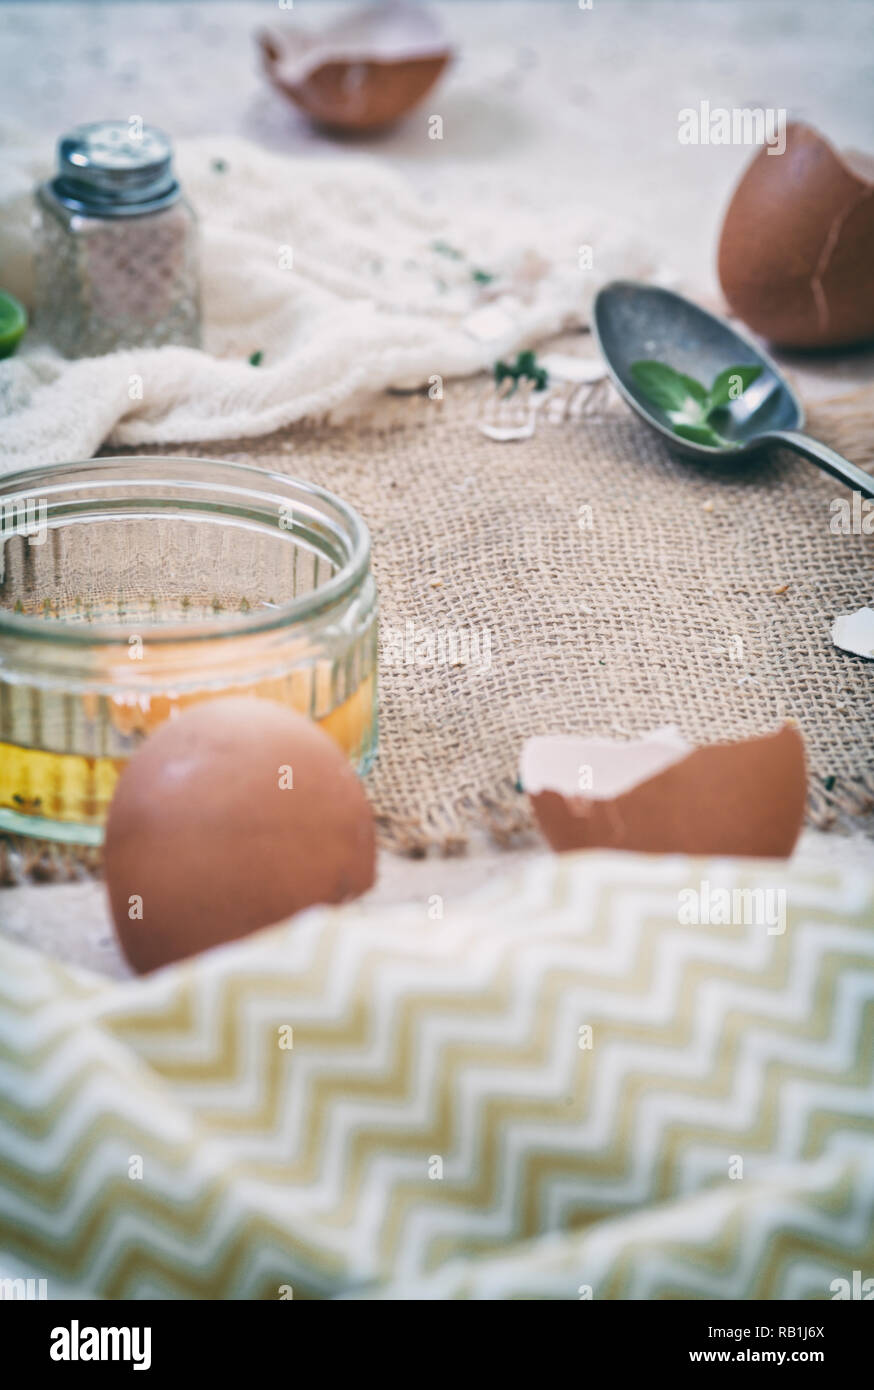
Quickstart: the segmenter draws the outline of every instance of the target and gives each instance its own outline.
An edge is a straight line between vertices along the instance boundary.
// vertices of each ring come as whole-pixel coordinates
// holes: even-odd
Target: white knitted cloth
[[[16,356],[0,363],[0,470],[91,456],[104,442],[127,445],[252,437],[301,418],[345,415],[376,391],[427,386],[432,378],[471,374],[567,325],[584,324],[596,285],[616,274],[643,275],[652,269],[638,239],[584,206],[537,207],[536,189],[514,190],[500,207],[442,209],[415,196],[397,174],[369,156],[289,159],[273,155],[247,142],[224,138],[181,142],[176,153],[179,177],[200,218],[205,351],[166,347],[67,362],[29,334]],[[4,141],[7,154],[0,175],[0,285],[30,302],[30,218],[32,183],[48,171],[50,151],[22,141]],[[260,366],[248,365],[255,352],[262,353]]]

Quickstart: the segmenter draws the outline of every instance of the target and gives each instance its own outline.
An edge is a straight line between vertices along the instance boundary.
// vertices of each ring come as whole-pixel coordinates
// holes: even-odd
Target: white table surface
[[[252,35],[256,28],[288,19],[270,0],[241,3],[145,3],[0,3],[0,122],[19,122],[51,138],[80,121],[139,114],[178,137],[215,132],[238,133],[290,154],[371,151],[400,168],[427,198],[487,201],[490,190],[526,184],[558,218],[568,189],[585,190],[594,204],[644,228],[659,261],[678,270],[718,303],[713,263],[721,215],[734,183],[752,153],[743,147],[681,146],[677,139],[678,111],[706,99],[714,106],[774,106],[820,127],[839,147],[874,148],[874,5],[862,0],[599,0],[583,11],[574,0],[462,0],[438,6],[459,51],[451,72],[407,122],[386,136],[340,143],[319,134],[263,80]],[[0,931],[110,975],[123,975],[99,882],[0,889]],[[463,859],[410,861],[383,854],[375,900],[426,902],[439,892],[448,904],[531,849],[507,853],[477,842]],[[843,390],[874,378],[874,352],[858,352],[811,360],[784,358],[809,397]],[[807,831],[797,854],[871,863],[871,843]],[[293,21],[318,26],[343,7],[322,0],[296,0]],[[427,116],[443,116],[444,140],[428,140]]]

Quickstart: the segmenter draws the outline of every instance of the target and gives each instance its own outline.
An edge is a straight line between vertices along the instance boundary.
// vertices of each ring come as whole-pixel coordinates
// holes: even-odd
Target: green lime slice
[[[27,327],[27,315],[21,303],[11,295],[0,289],[0,358],[6,358],[14,353]]]

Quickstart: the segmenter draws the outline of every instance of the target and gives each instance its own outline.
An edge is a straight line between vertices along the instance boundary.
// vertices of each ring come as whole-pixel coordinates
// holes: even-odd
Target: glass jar
[[[171,142],[160,130],[131,122],[99,122],[77,127],[58,141],[58,175],[36,189],[34,225],[35,247],[35,330],[63,355],[71,358],[100,355],[121,349],[176,344],[194,347],[200,346],[200,317],[196,220],[173,174]]]
[[[364,774],[376,751],[376,601],[367,528],[352,508],[318,487],[257,468],[207,460],[125,457],[56,465],[4,477],[0,487],[0,831],[88,845],[98,845],[116,779],[130,755],[157,725],[193,703],[220,696],[248,694],[277,700],[317,720]]]

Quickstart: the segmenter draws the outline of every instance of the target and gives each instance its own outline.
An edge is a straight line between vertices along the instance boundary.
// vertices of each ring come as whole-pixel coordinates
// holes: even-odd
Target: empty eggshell
[[[552,848],[559,851],[587,848],[784,858],[791,852],[801,828],[806,800],[806,780],[803,742],[796,727],[787,723],[777,733],[732,743],[720,743],[692,749],[670,728],[626,744],[598,739],[570,738],[529,740],[523,751],[519,776],[540,827]]]
[[[141,746],[121,775],[110,807],[104,850],[104,870],[112,914],[123,951],[133,968],[141,973],[241,936],[318,903],[338,903],[364,892],[374,880],[375,842],[373,815],[359,778],[333,740],[308,719],[271,700],[244,697],[202,703],[162,725]]]
[[[266,71],[274,85],[309,115],[311,119],[328,128],[360,132],[377,130],[392,124],[414,107],[435,83],[452,56],[439,20],[422,6],[395,1],[371,6],[332,22],[318,36],[287,25],[281,30],[262,31],[258,36]]]
[[[874,336],[874,162],[867,156],[838,153],[817,131],[801,123],[788,124],[784,153],[770,153],[764,146],[745,171],[726,212],[719,243],[718,272],[724,295],[735,314],[770,341],[786,347],[817,348],[852,344]]]

